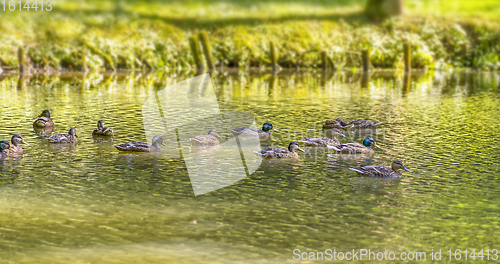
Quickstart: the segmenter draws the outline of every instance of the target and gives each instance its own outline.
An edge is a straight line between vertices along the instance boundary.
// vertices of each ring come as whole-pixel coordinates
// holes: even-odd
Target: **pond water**
[[[351,156],[322,152],[300,154],[299,160],[288,162],[263,162],[257,171],[235,184],[195,197],[184,161],[180,159],[118,153],[113,144],[146,140],[142,117],[142,105],[153,93],[194,75],[156,73],[146,74],[33,76],[19,80],[17,76],[0,76],[0,138],[9,140],[13,133],[20,133],[30,145],[24,147],[23,157],[0,160],[0,263],[294,263],[292,250],[309,251],[368,249],[375,251],[422,251],[443,250],[443,260],[449,249],[499,250],[500,218],[500,147],[498,140],[500,113],[500,76],[496,74],[480,74],[471,72],[429,73],[408,78],[396,73],[373,73],[370,78],[352,73],[327,74],[308,72],[282,72],[275,76],[267,73],[225,73],[213,74],[212,81],[221,111],[245,111],[253,114],[258,125],[269,121],[279,130],[272,145],[285,148],[291,140],[300,140],[309,131],[318,132],[326,119],[369,119],[383,122],[374,136],[380,147],[372,156]],[[51,111],[56,133],[66,133],[71,125],[76,128],[80,140],[75,147],[54,147],[33,131],[32,123],[44,108]],[[412,171],[404,173],[402,178],[379,179],[359,177],[347,168],[368,164],[388,165],[398,158]],[[102,120],[116,132],[113,142],[93,140],[91,134],[98,120]],[[360,141],[365,135],[348,132],[343,141]]]

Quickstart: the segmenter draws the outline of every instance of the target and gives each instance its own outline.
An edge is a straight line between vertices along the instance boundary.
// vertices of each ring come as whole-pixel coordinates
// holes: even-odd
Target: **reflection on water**
[[[343,250],[366,248],[397,251],[447,248],[492,249],[499,242],[493,234],[499,231],[499,164],[500,150],[497,141],[500,122],[500,96],[499,75],[470,73],[435,73],[406,77],[390,73],[365,76],[347,73],[323,75],[312,73],[246,74],[217,73],[212,79],[221,111],[244,111],[254,115],[257,126],[269,121],[281,132],[272,134],[278,141],[261,144],[285,147],[292,141],[322,133],[321,127],[325,120],[340,117],[349,120],[364,118],[383,122],[374,138],[381,147],[371,156],[347,156],[313,148],[296,161],[266,161],[250,176],[228,187],[195,198],[185,163],[180,159],[144,154],[118,153],[112,144],[146,140],[142,117],[142,103],[164,87],[191,77],[190,75],[157,73],[146,75],[31,76],[20,82],[16,76],[0,76],[1,139],[9,139],[16,132],[32,144],[24,147],[24,157],[0,160],[0,259],[16,263],[70,263],[74,262],[111,263],[206,263],[281,263],[292,260],[292,250],[324,250],[328,248]],[[77,128],[79,139],[77,146],[50,146],[42,135],[33,132],[32,123],[42,109],[49,109],[56,126],[53,133],[66,133],[71,126]],[[379,179],[359,178],[347,168],[368,164],[390,165],[394,159],[401,159],[410,170],[400,179]],[[91,135],[99,119],[116,132],[113,140],[94,140]],[[209,149],[185,148],[183,153],[201,156],[209,164],[219,157]],[[341,142],[360,141],[366,134],[351,130]],[[261,162],[244,157],[247,165]],[[230,135],[220,132],[227,140]]]

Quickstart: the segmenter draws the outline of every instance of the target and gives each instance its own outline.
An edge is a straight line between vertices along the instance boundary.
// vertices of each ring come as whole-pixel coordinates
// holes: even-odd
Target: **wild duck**
[[[12,136],[10,145],[11,147],[11,149],[7,149],[6,152],[9,155],[18,154],[22,154],[23,152],[23,148],[19,145],[22,143],[29,145],[22,137],[21,135],[17,134],[16,134]]]
[[[71,127],[68,133],[69,134],[58,134],[48,137],[49,143],[77,143],[78,140],[77,139],[78,135],[76,133],[76,129],[73,127]]]
[[[363,144],[360,144],[356,142],[353,142],[341,144],[337,146],[327,146],[329,149],[346,154],[360,154],[373,153],[374,151],[371,146],[375,146],[379,148],[371,137],[367,137],[363,142]]]
[[[402,173],[398,170],[402,170],[409,171],[403,164],[400,160],[396,160],[392,163],[391,168],[389,168],[384,166],[368,165],[362,166],[358,169],[354,168],[348,168],[353,171],[354,171],[360,175],[371,177],[401,177]]]
[[[155,135],[152,140],[152,144],[150,146],[148,143],[142,142],[134,142],[126,143],[118,145],[114,145],[114,147],[118,149],[119,151],[136,152],[160,152],[162,151],[160,145],[165,146],[165,145],[161,136],[159,135]]]
[[[263,124],[262,129],[260,129],[253,127],[242,127],[234,129],[226,129],[236,135],[240,136],[259,137],[260,140],[266,140],[270,138],[271,138],[271,132],[269,131],[274,131],[278,132],[278,130],[274,128],[272,124],[269,122],[267,122]]]
[[[294,152],[297,150],[303,152],[304,152],[304,150],[300,148],[297,142],[294,141],[289,144],[288,149],[280,148],[269,148],[263,149],[259,151],[254,151],[254,153],[262,157],[263,158],[276,158],[280,159],[293,158],[299,158],[298,153]]]
[[[336,121],[340,124],[345,127],[350,127],[359,129],[362,128],[375,128],[379,125],[383,123],[382,122],[366,120],[356,120],[350,121],[348,124],[344,119],[340,118],[337,118]]]
[[[221,138],[217,133],[215,129],[210,129],[207,135],[201,135],[194,138],[189,138],[190,141],[195,145],[209,145],[207,146],[219,145],[220,143],[218,139],[219,138]]]
[[[49,110],[44,110],[38,117],[33,124],[33,127],[36,128],[40,129],[43,128],[47,129],[50,128],[54,128],[54,122],[51,120],[51,116]]]
[[[99,120],[97,124],[97,129],[94,130],[92,134],[94,136],[110,137],[114,137],[114,133],[112,129],[105,127],[104,128],[104,124],[102,120]]]

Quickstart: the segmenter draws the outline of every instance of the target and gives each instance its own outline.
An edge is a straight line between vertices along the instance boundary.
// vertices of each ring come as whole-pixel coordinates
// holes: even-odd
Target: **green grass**
[[[81,1],[53,0],[52,12],[0,11],[0,60],[2,64],[17,65],[16,50],[21,45],[28,45],[31,62],[38,67],[64,68],[76,70],[81,67],[81,52],[85,52],[87,66],[94,70],[110,68],[109,57],[118,69],[135,69],[151,65],[157,68],[188,68],[194,65],[187,38],[203,29],[209,33],[213,54],[217,64],[243,68],[263,66],[268,63],[270,41],[276,42],[280,66],[314,68],[320,66],[319,52],[324,51],[341,67],[359,67],[359,50],[370,47],[372,63],[376,68],[402,68],[402,43],[409,40],[413,46],[413,63],[415,68],[432,67],[477,67],[485,69],[495,69],[499,67],[498,56],[499,24],[500,11],[495,0],[477,1],[445,1],[439,0],[405,1],[406,17],[374,25],[362,14],[365,0],[323,0],[227,1],[223,0],[207,1]],[[85,42],[97,48],[100,52],[81,48]]]

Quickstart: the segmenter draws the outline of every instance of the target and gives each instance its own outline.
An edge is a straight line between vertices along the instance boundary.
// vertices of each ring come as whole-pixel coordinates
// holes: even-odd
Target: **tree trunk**
[[[399,16],[403,14],[403,0],[368,0],[365,10],[365,12],[372,20],[378,21],[386,19],[395,16]]]

